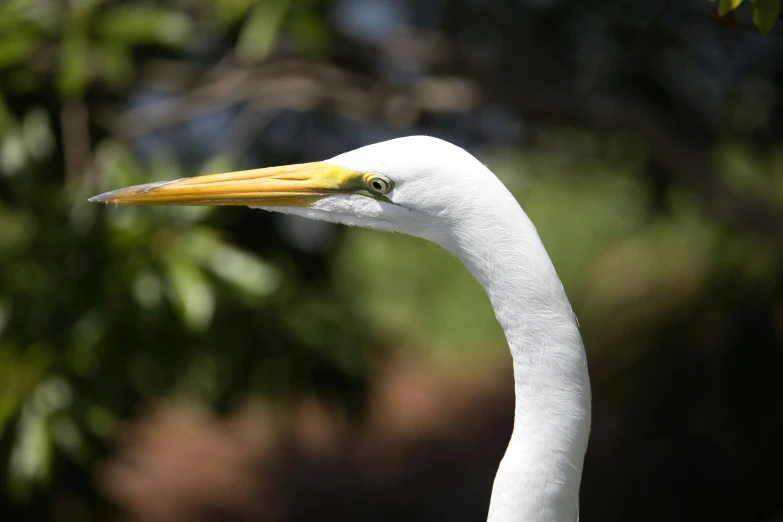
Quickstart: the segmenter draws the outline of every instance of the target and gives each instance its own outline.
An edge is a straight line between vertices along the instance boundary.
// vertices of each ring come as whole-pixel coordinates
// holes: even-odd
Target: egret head
[[[436,138],[416,136],[382,142],[344,153],[326,161],[195,177],[147,184],[117,190],[93,197],[89,201],[133,205],[239,205],[286,213],[353,226],[359,226],[423,237],[439,243],[445,243],[444,233],[473,209],[506,203],[485,197],[488,191],[495,194],[500,183],[494,175],[469,153],[458,147]]]

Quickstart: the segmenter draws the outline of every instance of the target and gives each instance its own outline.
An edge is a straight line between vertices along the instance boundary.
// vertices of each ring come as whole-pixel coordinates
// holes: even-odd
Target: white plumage
[[[348,225],[409,234],[435,242],[459,258],[484,288],[507,338],[512,356],[516,396],[514,430],[494,483],[487,519],[492,522],[574,522],[578,517],[578,495],[590,424],[590,388],[585,354],[579,328],[559,279],[532,222],[497,177],[468,152],[444,141],[428,137],[407,137],[367,146],[319,163],[185,179],[172,183],[134,187],[97,196],[91,200],[121,204],[244,205]]]

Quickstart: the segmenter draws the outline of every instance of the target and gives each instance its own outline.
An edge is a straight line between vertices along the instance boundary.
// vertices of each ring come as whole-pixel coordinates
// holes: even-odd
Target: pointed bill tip
[[[110,196],[111,192],[106,192],[108,193],[105,193],[88,198],[87,202],[98,203],[108,203],[108,199]]]
[[[87,202],[100,203],[138,204],[133,199],[134,196],[147,194],[161,187],[186,180],[187,178],[171,180],[150,183],[123,188],[103,193],[89,198]]]
[[[104,203],[109,204],[111,197],[122,190],[127,190],[125,189],[121,189],[119,190],[111,191],[100,194],[89,198],[87,202],[96,203]]]

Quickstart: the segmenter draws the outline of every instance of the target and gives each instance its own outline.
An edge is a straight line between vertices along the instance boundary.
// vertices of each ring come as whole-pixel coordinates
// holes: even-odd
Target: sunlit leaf
[[[48,481],[52,454],[52,442],[47,429],[47,411],[37,408],[28,402],[23,409],[18,424],[16,437],[14,446],[11,452],[9,466],[9,483],[12,494],[18,497],[25,495],[32,483],[40,483]]]
[[[73,392],[69,383],[61,377],[53,376],[48,378],[38,386],[33,397],[33,403],[36,408],[45,411],[60,411],[70,406],[73,400]]]
[[[720,16],[723,16],[735,9],[741,4],[743,0],[718,0],[718,11]]]
[[[101,36],[111,42],[116,41],[131,43],[146,43],[173,46],[181,46],[186,42],[192,31],[192,25],[190,19],[184,14],[161,5],[145,4],[122,4],[112,6],[103,13],[98,22],[98,31]]]
[[[150,309],[158,308],[161,303],[163,296],[163,285],[157,275],[148,270],[143,270],[136,275],[133,284],[133,295],[136,300],[143,308]]]
[[[271,294],[279,285],[280,275],[275,268],[254,255],[222,241],[218,235],[205,228],[196,228],[183,239],[178,247],[181,253],[197,261],[219,278],[254,296],[259,297]]]
[[[271,266],[254,256],[230,245],[220,244],[212,253],[210,260],[210,267],[213,273],[224,280],[235,285],[241,289],[258,297],[269,295],[277,288],[280,280],[279,273]]]
[[[221,243],[220,237],[211,229],[204,227],[195,227],[188,234],[183,237],[177,245],[178,252],[202,264],[206,264],[214,251]]]
[[[209,325],[212,319],[215,307],[215,296],[211,286],[199,268],[184,260],[172,260],[167,263],[167,277],[169,285],[169,295],[184,324],[190,329],[197,332],[205,330]]]
[[[5,136],[0,136],[0,173],[9,176],[15,175],[23,169],[27,162],[27,155],[25,149],[24,141],[20,133],[15,131],[5,133]]]
[[[51,131],[49,117],[44,109],[39,108],[31,111],[26,115],[22,123],[22,134],[25,146],[28,153],[31,157],[37,160],[41,160],[49,156],[54,147],[54,138]]]
[[[259,4],[252,10],[249,18],[245,23],[240,36],[236,51],[239,58],[246,61],[260,61],[268,56],[277,40],[280,29],[288,8],[288,0],[261,0]]]
[[[770,32],[775,25],[781,10],[781,0],[750,0],[753,19],[757,27],[765,34]]]

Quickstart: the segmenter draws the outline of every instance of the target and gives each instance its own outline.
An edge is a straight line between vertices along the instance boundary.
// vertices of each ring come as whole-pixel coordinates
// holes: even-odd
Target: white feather
[[[494,483],[488,518],[492,522],[572,522],[577,519],[579,489],[590,424],[590,387],[584,350],[578,326],[561,283],[532,222],[496,176],[468,152],[444,141],[428,137],[408,137],[371,145],[335,157],[327,161],[356,171],[382,173],[394,181],[394,189],[386,195],[389,203],[358,195],[328,196],[309,207],[264,207],[268,210],[297,214],[305,217],[423,237],[438,244],[458,256],[485,289],[508,341],[513,361],[516,398],[514,430]]]

